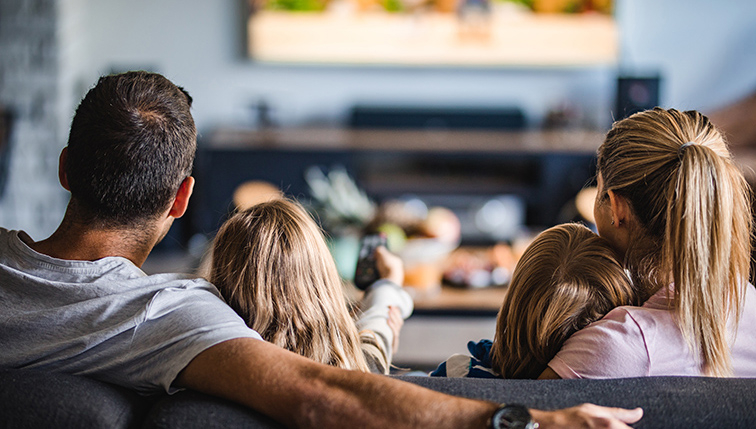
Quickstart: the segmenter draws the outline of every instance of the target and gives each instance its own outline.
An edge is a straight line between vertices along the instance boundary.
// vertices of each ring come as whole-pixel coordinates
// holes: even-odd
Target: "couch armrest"
[[[148,401],[134,392],[127,389],[84,377],[28,370],[8,369],[0,369],[0,427],[21,429],[32,428],[132,428],[139,427],[149,406]]]

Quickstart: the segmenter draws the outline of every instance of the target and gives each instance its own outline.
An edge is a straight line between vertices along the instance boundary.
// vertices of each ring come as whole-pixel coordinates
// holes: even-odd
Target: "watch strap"
[[[497,407],[489,421],[488,427],[491,429],[537,429],[540,425],[534,421],[527,407],[520,404],[510,404],[502,403]]]

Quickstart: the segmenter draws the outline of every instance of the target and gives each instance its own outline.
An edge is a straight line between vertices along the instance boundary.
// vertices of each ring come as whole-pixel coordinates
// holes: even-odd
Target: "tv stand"
[[[212,235],[232,208],[232,193],[237,186],[245,181],[260,180],[270,182],[297,199],[310,196],[302,171],[313,164],[328,168],[338,165],[344,166],[356,181],[370,196],[378,201],[407,194],[428,195],[449,204],[463,204],[471,198],[508,194],[520,196],[526,205],[526,225],[549,226],[559,221],[560,210],[583,187],[591,182],[595,173],[595,152],[603,139],[603,132],[582,130],[532,131],[410,130],[315,128],[252,130],[221,128],[200,144],[195,173],[198,179],[193,200],[192,230]]]

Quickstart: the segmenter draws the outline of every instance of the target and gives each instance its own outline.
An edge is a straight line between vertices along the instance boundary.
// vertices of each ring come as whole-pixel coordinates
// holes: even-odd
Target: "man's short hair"
[[[89,91],[76,110],[69,135],[67,160],[64,167],[74,204],[79,213],[94,221],[105,222],[114,227],[132,225],[159,215],[169,208],[182,181],[190,175],[196,151],[196,129],[190,110],[192,99],[185,91],[160,74],[138,71],[101,77],[96,86]]]

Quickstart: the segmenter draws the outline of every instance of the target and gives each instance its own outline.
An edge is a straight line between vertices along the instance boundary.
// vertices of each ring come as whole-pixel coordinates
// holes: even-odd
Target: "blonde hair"
[[[556,354],[570,335],[602,317],[612,309],[618,306],[638,303],[635,291],[618,258],[608,242],[580,224],[563,224],[548,229],[537,236],[518,261],[504,302],[498,315],[496,331],[492,353],[492,368],[504,378],[537,378]]]
[[[637,281],[650,283],[650,291],[674,283],[672,305],[682,332],[691,347],[701,353],[704,373],[717,376],[731,375],[731,361],[727,335],[727,315],[733,315],[737,327],[743,302],[751,252],[751,226],[750,190],[743,175],[734,164],[722,134],[700,112],[656,109],[633,115],[614,124],[598,151],[598,169],[603,181],[603,191],[611,190],[628,201],[632,212],[640,225],[634,232],[625,262]]]
[[[340,277],[321,230],[305,210],[297,203],[284,199],[275,199],[238,212],[223,224],[214,241],[210,279],[230,305],[245,321],[249,327],[257,331],[265,340],[318,362],[347,369],[370,371],[361,343],[373,343],[369,332],[359,333],[349,312]]]

